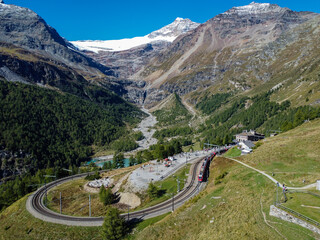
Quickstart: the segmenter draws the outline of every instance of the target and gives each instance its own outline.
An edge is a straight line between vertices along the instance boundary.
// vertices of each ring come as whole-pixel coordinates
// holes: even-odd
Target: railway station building
[[[255,132],[257,131],[251,130],[250,131],[244,130],[243,132],[236,135],[235,134],[236,140],[237,142],[252,141],[257,141],[261,139],[264,139],[265,137],[265,135]]]

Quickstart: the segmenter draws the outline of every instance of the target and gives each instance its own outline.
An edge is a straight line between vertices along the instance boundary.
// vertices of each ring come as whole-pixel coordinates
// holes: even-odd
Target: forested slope
[[[95,102],[87,101],[75,96],[28,85],[17,83],[11,83],[4,81],[0,81],[0,107],[1,111],[0,120],[0,145],[2,149],[14,152],[23,152],[31,155],[35,159],[30,162],[26,162],[22,165],[28,165],[30,169],[36,169],[48,167],[59,166],[68,167],[72,165],[78,165],[87,158],[91,153],[90,145],[107,145],[125,133],[125,125],[123,120],[131,118],[132,123],[139,114],[138,110],[122,100],[120,97],[105,91],[95,92],[92,93],[92,98],[98,99]],[[2,160],[2,169],[7,169],[7,165],[14,164],[7,161],[5,164]],[[94,103],[97,101],[101,102],[100,104]]]
[[[287,131],[300,125],[306,120],[311,120],[320,117],[320,108],[316,107],[308,106],[292,107],[290,101],[285,101],[280,104],[270,100],[270,96],[274,93],[270,90],[269,92],[251,97],[229,97],[229,105],[222,105],[220,109],[216,108],[210,108],[210,102],[214,99],[220,99],[221,95],[217,94],[203,100],[198,106],[205,106],[204,108],[200,108],[202,112],[208,116],[208,117],[205,123],[201,125],[198,131],[204,139],[204,141],[220,145],[230,143],[232,140],[234,135],[244,130],[254,129],[268,135],[273,130]]]

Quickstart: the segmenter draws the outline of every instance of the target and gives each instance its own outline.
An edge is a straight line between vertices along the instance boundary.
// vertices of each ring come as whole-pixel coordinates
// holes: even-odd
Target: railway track
[[[79,217],[60,214],[53,211],[47,208],[44,203],[44,199],[46,195],[47,191],[56,186],[69,181],[85,177],[88,173],[85,173],[56,180],[40,188],[36,192],[29,196],[26,206],[28,211],[34,216],[44,221],[67,225],[78,226],[102,226],[104,219],[103,217]],[[192,197],[199,191],[201,183],[197,182],[197,176],[199,165],[204,158],[199,158],[192,166],[191,171],[192,177],[190,183],[180,192],[177,195],[170,199],[154,206],[141,210],[120,215],[129,220],[134,219],[145,219],[153,217],[169,212],[173,210],[173,205],[175,209],[180,206],[185,202]]]

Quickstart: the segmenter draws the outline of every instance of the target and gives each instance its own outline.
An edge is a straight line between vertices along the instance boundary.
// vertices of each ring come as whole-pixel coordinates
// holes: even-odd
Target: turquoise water
[[[94,163],[98,161],[100,159],[92,159],[85,164],[89,165],[92,161]]]
[[[99,167],[103,167],[104,163],[110,161],[112,164],[113,162],[113,160],[108,160],[106,161],[105,161],[97,163],[95,164]],[[128,167],[129,165],[129,160],[130,159],[126,158],[125,157],[124,162],[125,167]],[[92,159],[91,161],[86,164],[89,164],[90,162],[94,162],[94,163],[100,160],[98,159]]]

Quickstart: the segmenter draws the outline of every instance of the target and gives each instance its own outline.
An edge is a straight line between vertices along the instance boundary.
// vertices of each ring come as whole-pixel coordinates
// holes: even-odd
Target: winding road
[[[26,205],[28,211],[35,217],[40,219],[44,221],[61,224],[75,226],[102,226],[104,219],[103,217],[79,217],[60,214],[50,210],[45,206],[44,201],[45,196],[47,191],[56,186],[73,180],[85,177],[88,173],[85,173],[56,180],[47,184],[47,185],[40,188],[35,192],[29,196]],[[156,205],[142,210],[129,213],[123,214],[121,215],[126,219],[145,219],[161,215],[165,213],[169,212],[173,210],[173,204],[175,209],[180,206],[188,200],[199,192],[201,184],[197,180],[197,176],[200,169],[201,163],[204,158],[203,157],[196,160],[192,166],[190,170],[190,175],[192,176],[187,187],[186,187],[174,197],[168,200]]]

